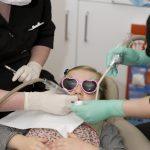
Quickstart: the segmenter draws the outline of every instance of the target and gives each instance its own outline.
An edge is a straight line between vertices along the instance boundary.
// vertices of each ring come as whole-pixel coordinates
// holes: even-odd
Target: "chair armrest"
[[[149,150],[150,148],[150,142],[143,134],[143,133],[130,123],[123,118],[111,118],[113,119],[109,119],[109,122],[115,125],[118,129],[123,138],[125,146],[126,146],[128,150]]]

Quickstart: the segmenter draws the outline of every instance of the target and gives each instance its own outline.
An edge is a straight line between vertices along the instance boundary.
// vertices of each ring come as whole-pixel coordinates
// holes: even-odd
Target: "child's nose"
[[[80,94],[82,91],[81,85],[79,83],[75,88],[75,92],[76,94]]]

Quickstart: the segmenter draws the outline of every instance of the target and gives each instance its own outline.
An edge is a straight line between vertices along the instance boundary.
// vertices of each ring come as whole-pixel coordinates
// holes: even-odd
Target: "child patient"
[[[110,124],[105,121],[104,123],[101,123],[101,133],[100,138],[98,135],[95,130],[90,124],[84,123],[82,124],[73,131],[73,136],[79,140],[74,140],[74,143],[70,142],[70,138],[66,138],[64,139],[58,131],[51,129],[30,129],[26,136],[29,137],[25,144],[23,141],[23,138],[18,141],[14,141],[12,146],[19,150],[20,149],[21,150],[18,146],[18,148],[15,146],[19,144],[16,142],[19,142],[27,145],[28,141],[31,145],[30,137],[38,137],[46,139],[46,145],[48,145],[49,149],[52,150],[65,150],[72,149],[73,150],[73,146],[71,149],[69,147],[70,147],[74,144],[77,146],[76,150],[82,149],[81,145],[83,145],[80,143],[84,143],[86,148],[86,144],[87,144],[87,148],[86,150],[98,150],[100,146],[101,147],[105,149],[105,145],[107,145],[107,150],[112,150],[114,146],[118,148],[118,150],[121,142],[121,146],[120,150],[124,149],[124,145],[122,143],[122,139],[120,136],[116,127]],[[66,90],[67,90],[70,95],[76,95],[78,98],[78,100],[84,100],[82,101],[90,100],[94,99],[96,94],[97,83],[101,77],[101,74],[94,69],[88,66],[78,66],[76,67],[66,71],[64,77],[61,82],[61,86]],[[100,98],[104,99],[105,87],[106,89],[105,81],[103,81],[100,88],[99,94]],[[67,144],[62,144],[62,148],[60,145],[58,147],[58,140],[60,144],[62,141],[60,140],[64,140]],[[75,146],[74,149],[75,150]]]

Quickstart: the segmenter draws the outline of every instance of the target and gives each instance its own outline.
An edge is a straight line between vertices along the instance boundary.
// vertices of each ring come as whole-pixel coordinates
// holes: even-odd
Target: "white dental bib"
[[[40,111],[16,111],[1,119],[0,120],[0,124],[7,126],[16,128],[21,129],[39,128],[43,128],[54,129],[58,131],[62,136],[67,137],[67,133],[72,132],[73,132],[73,130],[83,123],[83,120],[77,116],[73,113],[68,114],[70,115],[63,116],[51,115],[51,114]]]
[[[21,6],[27,5],[32,2],[30,1],[32,0],[0,0],[0,2],[1,2],[12,5]]]

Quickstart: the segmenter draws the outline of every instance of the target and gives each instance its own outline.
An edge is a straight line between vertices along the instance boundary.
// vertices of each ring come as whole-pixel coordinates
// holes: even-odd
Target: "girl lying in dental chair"
[[[5,130],[10,130],[14,132],[14,136],[7,138],[7,140],[5,144],[2,140],[1,134],[0,136],[1,140],[0,145],[0,149],[3,150],[6,145],[9,149],[26,150],[30,150],[34,149],[43,150],[49,149],[50,150],[81,150],[79,149],[88,150],[99,150],[100,147],[104,149],[111,150],[112,150],[117,147],[117,150],[121,150],[125,149],[125,147],[122,140],[116,127],[106,121],[101,123],[100,133],[100,137],[99,137],[97,132],[96,131],[92,126],[92,125],[85,123],[83,123],[73,131],[74,132],[67,137],[69,138],[63,138],[61,134],[57,131],[52,129],[32,129],[24,131],[23,130],[19,130],[7,127],[8,128],[4,127]],[[95,98],[95,94],[97,85],[97,83],[101,77],[101,74],[94,69],[90,67],[86,66],[79,66],[68,70],[65,74],[65,76],[61,82],[61,86],[66,90],[67,90],[70,95],[76,95],[78,98],[78,100],[90,100]],[[102,82],[100,89],[99,96],[104,99],[105,88],[105,81]],[[25,135],[27,136],[22,136]]]

